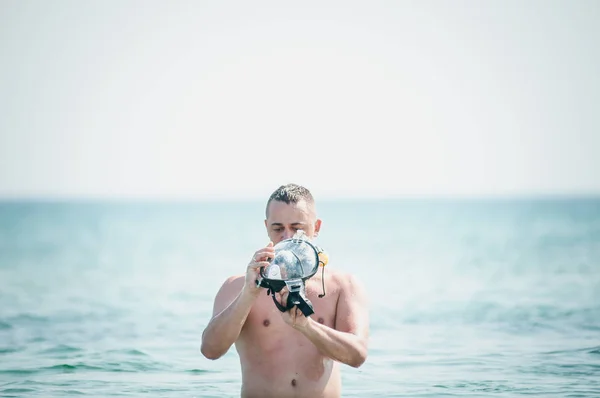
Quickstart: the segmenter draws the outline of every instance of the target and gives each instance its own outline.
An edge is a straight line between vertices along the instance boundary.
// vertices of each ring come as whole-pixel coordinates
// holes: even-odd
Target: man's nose
[[[294,235],[294,231],[286,229],[284,232],[283,237],[284,241],[286,239],[291,239],[293,236]]]

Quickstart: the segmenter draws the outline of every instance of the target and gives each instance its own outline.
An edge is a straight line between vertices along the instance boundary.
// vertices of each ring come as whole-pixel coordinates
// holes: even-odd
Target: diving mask
[[[282,241],[274,246],[275,254],[269,265],[260,269],[260,276],[257,282],[257,286],[268,288],[267,294],[272,296],[274,303],[281,312],[285,312],[296,306],[302,311],[305,316],[311,316],[314,312],[313,306],[306,294],[305,281],[314,276],[318,270],[319,266],[322,266],[322,279],[323,293],[319,295],[320,299],[325,296],[324,273],[324,267],[328,262],[327,256],[322,249],[310,242],[302,230],[293,237]],[[289,293],[285,307],[275,298],[275,293],[281,291],[286,286]]]

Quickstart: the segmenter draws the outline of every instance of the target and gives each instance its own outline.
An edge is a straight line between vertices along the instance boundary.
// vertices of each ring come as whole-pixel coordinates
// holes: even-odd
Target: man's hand
[[[282,319],[289,325],[296,329],[300,330],[304,328],[308,325],[309,320],[302,312],[297,306],[295,306],[289,310],[282,313]],[[286,286],[280,292],[276,294],[277,298],[281,305],[287,306],[287,300],[289,293]]]
[[[293,308],[283,313],[282,312],[282,317],[285,322],[296,329],[300,330],[308,326],[309,319],[303,314],[301,310],[294,306]]]
[[[261,290],[257,288],[256,282],[260,275],[260,268],[268,266],[270,263],[266,260],[274,258],[275,252],[273,246],[273,242],[269,242],[267,246],[256,251],[247,267],[243,290],[257,297]]]

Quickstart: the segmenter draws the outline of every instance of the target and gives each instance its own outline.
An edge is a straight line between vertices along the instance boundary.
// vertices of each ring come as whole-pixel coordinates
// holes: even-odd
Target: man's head
[[[312,238],[316,237],[320,229],[321,224],[321,220],[317,218],[315,203],[312,195],[308,189],[302,186],[295,184],[287,184],[281,186],[272,193],[267,203],[265,224],[269,238],[275,244],[285,239],[291,238],[297,230],[303,230],[308,237]]]

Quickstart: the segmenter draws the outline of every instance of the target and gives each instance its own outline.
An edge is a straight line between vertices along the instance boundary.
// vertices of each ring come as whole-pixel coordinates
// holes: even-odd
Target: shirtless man
[[[317,218],[314,200],[307,188],[293,184],[280,186],[267,201],[265,224],[270,241],[268,245],[256,251],[244,274],[230,277],[222,285],[215,298],[212,317],[202,335],[201,353],[207,358],[215,360],[224,355],[234,343],[239,356],[242,373],[241,396],[262,398],[273,397],[341,397],[340,363],[357,368],[366,360],[368,349],[369,322],[366,295],[363,287],[353,275],[334,270],[327,266],[325,270],[325,297],[317,297],[322,293],[321,270],[306,282],[306,293],[314,308],[314,314],[306,318],[296,307],[281,313],[265,289],[256,286],[260,267],[268,265],[267,259],[274,257],[273,245],[292,237],[300,228],[311,239],[317,236],[321,227],[321,220]],[[284,289],[277,295],[281,303],[285,304],[287,294]]]

